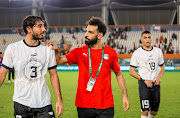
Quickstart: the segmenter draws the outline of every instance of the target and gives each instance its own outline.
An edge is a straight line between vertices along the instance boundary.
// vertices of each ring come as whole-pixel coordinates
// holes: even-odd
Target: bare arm
[[[61,92],[59,78],[57,74],[56,68],[49,70],[51,83],[57,97],[56,108],[56,113],[58,113],[57,117],[58,117],[63,114],[64,109],[63,105]],[[58,112],[59,110],[59,114]]]
[[[118,72],[114,74],[116,74],[116,78],[119,86],[123,94],[123,105],[124,111],[127,111],[129,109],[130,105],[128,98],[127,90],[126,85],[126,83],[123,75],[121,71]],[[127,105],[126,109],[125,106],[125,105]]]
[[[8,71],[9,70],[1,66],[0,69],[0,88],[3,83],[6,77],[6,75]]]
[[[72,46],[71,44],[70,47],[69,45],[67,49],[62,48],[58,48],[58,50],[63,51],[69,51]]]
[[[60,53],[59,55],[58,50],[55,50],[55,53],[57,65],[61,65],[67,63],[68,61],[66,57],[64,56],[60,56]]]
[[[155,84],[153,85],[160,85],[162,76],[163,76],[165,69],[164,63],[161,67],[161,68],[160,72],[155,81]]]
[[[141,78],[139,74],[135,71],[137,69],[135,67],[131,67],[130,65],[130,70],[129,71],[130,75],[139,80],[141,79],[139,78]]]
[[[130,70],[129,71],[130,75],[139,80],[141,79],[139,78],[141,78],[139,74],[135,71],[137,69],[135,67],[131,67],[130,65]],[[150,80],[146,80],[144,81],[147,86],[148,87],[152,88],[153,84]],[[142,79],[143,79],[143,78],[142,77]]]
[[[58,50],[59,50],[56,44],[52,42],[48,41],[44,43],[46,44],[45,45],[49,46],[52,45],[52,49],[55,50],[55,53],[57,65],[61,65],[64,64],[68,62],[67,58],[64,56],[60,56],[60,53],[59,55]]]

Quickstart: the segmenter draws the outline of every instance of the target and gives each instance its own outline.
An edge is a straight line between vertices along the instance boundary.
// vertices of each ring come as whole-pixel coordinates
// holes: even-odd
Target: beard
[[[44,36],[42,36],[42,37],[37,34],[33,33],[32,35],[32,39],[35,40],[42,40]]]
[[[41,39],[36,36],[36,35],[32,35],[32,39],[35,40],[39,40]]]
[[[90,39],[87,38],[87,36],[84,37],[89,40],[84,42],[86,43],[85,44],[89,46],[90,45],[96,44],[98,39],[96,35],[95,39],[90,40]]]

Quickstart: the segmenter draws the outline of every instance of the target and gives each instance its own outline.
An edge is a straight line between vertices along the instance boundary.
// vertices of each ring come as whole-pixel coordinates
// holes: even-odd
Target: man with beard
[[[8,46],[5,52],[4,57],[0,71],[0,86],[2,85],[6,77],[7,71],[14,67],[16,74],[16,78],[14,84],[14,94],[13,98],[14,104],[14,114],[15,118],[54,118],[55,116],[54,112],[52,108],[51,97],[49,89],[47,85],[46,76],[47,71],[49,70],[50,76],[50,80],[55,92],[57,97],[56,108],[56,114],[58,111],[58,118],[63,112],[63,105],[61,95],[59,79],[57,74],[56,67],[57,66],[54,52],[51,48],[46,46],[38,40],[42,39],[45,31],[44,22],[45,22],[41,17],[35,16],[27,16],[23,22],[23,31],[27,34],[25,39],[9,45]]]
[[[121,71],[120,68],[118,60],[118,56],[115,50],[105,45],[102,45],[101,40],[101,38],[105,35],[106,31],[106,27],[104,23],[100,18],[96,17],[92,17],[87,23],[87,30],[85,34],[85,46],[76,48],[74,49],[66,55],[60,57],[60,56],[57,51],[57,47],[54,43],[50,42],[46,44],[53,45],[53,49],[55,49],[56,59],[58,65],[64,64],[68,62],[70,64],[77,64],[79,68],[79,77],[75,104],[77,107],[78,117],[81,118],[113,118],[114,114],[114,104],[112,91],[111,84],[111,69],[115,72],[116,76],[117,82],[123,94],[123,103],[124,111],[127,111],[129,108],[129,102],[126,87],[125,80]]]

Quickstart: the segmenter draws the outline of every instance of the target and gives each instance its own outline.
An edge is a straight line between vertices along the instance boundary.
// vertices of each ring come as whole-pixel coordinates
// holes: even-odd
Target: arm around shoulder
[[[55,53],[57,65],[61,65],[67,63],[68,61],[65,55],[64,56],[60,56],[60,53],[59,55],[58,50],[55,50]]]

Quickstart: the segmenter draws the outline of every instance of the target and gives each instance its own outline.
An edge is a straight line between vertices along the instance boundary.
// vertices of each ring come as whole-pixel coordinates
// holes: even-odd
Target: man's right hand
[[[44,42],[46,46],[50,47],[48,46],[52,45],[52,49],[54,50],[58,50],[58,48],[56,44],[52,42],[48,41]]]
[[[64,110],[63,104],[61,100],[61,102],[59,101],[57,101],[56,106],[56,113],[58,113],[57,117],[61,116],[63,114]]]
[[[153,86],[153,85],[152,81],[148,80],[146,80],[144,81],[148,88],[152,88]]]

